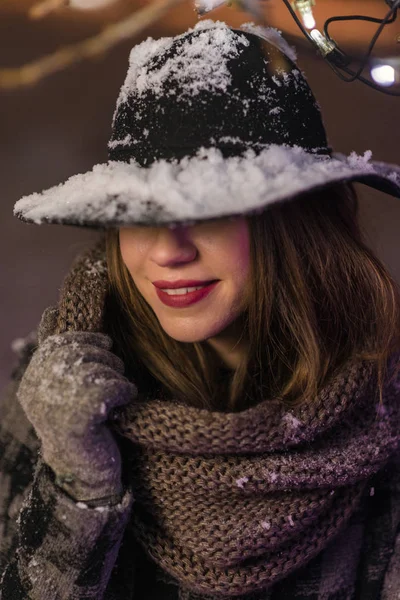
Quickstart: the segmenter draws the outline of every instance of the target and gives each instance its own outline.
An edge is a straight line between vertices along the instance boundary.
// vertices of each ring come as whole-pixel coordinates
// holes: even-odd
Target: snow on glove
[[[34,353],[19,386],[17,396],[27,416],[41,441],[43,459],[56,475],[56,483],[77,501],[91,501],[123,493],[121,478],[121,457],[117,443],[106,423],[112,409],[128,403],[137,396],[137,387],[123,376],[124,365],[120,358],[109,351],[113,343],[110,337],[101,333],[71,331],[48,336]]]

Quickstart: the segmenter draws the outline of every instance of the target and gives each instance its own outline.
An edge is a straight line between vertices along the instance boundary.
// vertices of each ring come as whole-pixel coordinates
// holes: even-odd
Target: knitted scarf
[[[322,389],[312,404],[288,410],[278,401],[270,398],[251,408],[235,413],[213,412],[163,400],[151,399],[125,407],[111,424],[114,431],[132,442],[130,456],[124,458],[135,492],[135,508],[129,525],[138,541],[157,564],[185,588],[201,594],[220,598],[237,596],[269,588],[309,562],[343,531],[365,498],[370,495],[371,478],[380,472],[396,454],[400,445],[400,406],[396,382],[384,386],[384,402],[380,405],[377,397],[376,372],[367,361],[352,361]],[[58,322],[54,334],[69,330],[102,331],[104,298],[108,286],[104,241],[102,240],[78,258],[65,279],[59,303]]]

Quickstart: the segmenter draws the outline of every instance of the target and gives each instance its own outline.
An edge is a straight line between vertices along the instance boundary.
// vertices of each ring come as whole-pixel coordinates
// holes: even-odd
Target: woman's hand
[[[110,337],[102,333],[80,332],[66,332],[47,337],[35,352],[20,383],[17,396],[26,414],[42,443],[42,458],[56,474],[56,483],[76,500],[90,501],[122,493],[121,474],[121,457],[117,443],[106,423],[109,414],[112,409],[127,404],[137,396],[137,387],[123,376],[124,364],[117,356],[109,351],[113,343]]]

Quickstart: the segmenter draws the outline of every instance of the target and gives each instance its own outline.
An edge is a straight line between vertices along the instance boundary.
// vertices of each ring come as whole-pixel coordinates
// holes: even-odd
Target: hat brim
[[[301,194],[318,190],[335,183],[359,182],[400,198],[400,166],[371,161],[371,154],[368,150],[363,157],[353,153],[349,156],[337,153],[327,156],[310,153],[299,147],[271,145],[256,155],[253,150],[248,150],[244,156],[225,158],[217,148],[202,149],[194,156],[171,162],[160,160],[145,169],[134,162],[111,161],[107,163],[95,165],[91,171],[73,176],[63,183],[43,191],[22,197],[14,206],[14,215],[24,222],[38,224],[59,224],[100,229],[133,225],[156,226],[180,224],[258,213],[277,203],[290,200]]]

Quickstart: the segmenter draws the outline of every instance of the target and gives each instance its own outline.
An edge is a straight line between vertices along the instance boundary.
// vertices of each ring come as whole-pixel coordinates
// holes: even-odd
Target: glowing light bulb
[[[292,4],[292,8],[298,11],[302,20],[304,26],[308,29],[312,29],[316,26],[316,22],[313,15],[312,8],[315,4],[315,0],[295,0]]]
[[[316,23],[311,10],[308,12],[306,12],[302,14],[303,22],[304,26],[308,29],[312,29],[315,27]]]
[[[310,33],[310,35],[317,45],[324,57],[331,52],[336,48],[335,44],[327,39],[318,29],[313,29]]]
[[[92,10],[104,8],[109,5],[116,1],[114,0],[69,0],[68,5],[71,8],[85,10]]]
[[[382,86],[386,86],[385,87],[393,85],[395,82],[395,69],[391,66],[387,64],[380,64],[382,65],[377,65],[371,68],[371,76],[375,82]]]

